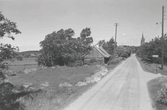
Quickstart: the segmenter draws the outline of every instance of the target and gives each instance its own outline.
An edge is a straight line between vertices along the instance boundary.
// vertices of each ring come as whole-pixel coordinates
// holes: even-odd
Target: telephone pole
[[[165,17],[164,12],[164,6],[162,6],[162,38],[161,36],[162,44],[162,48],[161,53],[162,51],[161,55],[162,53],[161,60],[161,68],[163,71],[164,59],[164,15]]]
[[[115,26],[115,37],[114,50],[114,59],[116,56],[116,47],[117,41],[116,43],[117,33],[117,29],[118,23],[116,23]]]

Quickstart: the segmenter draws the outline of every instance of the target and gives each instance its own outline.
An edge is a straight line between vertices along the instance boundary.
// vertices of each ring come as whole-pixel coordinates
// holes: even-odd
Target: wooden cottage
[[[107,54],[109,53],[104,50],[106,49],[104,49],[100,46],[96,45],[94,46],[93,46],[91,51],[90,52],[90,53],[85,56],[85,61],[88,60],[93,60],[91,59],[95,60],[100,63],[106,64],[108,62],[111,55]]]

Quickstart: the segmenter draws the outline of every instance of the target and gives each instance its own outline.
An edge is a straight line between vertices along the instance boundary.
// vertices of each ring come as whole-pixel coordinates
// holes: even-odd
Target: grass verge
[[[167,110],[167,105],[162,104],[158,102],[157,101],[158,91],[160,91],[163,87],[162,85],[165,83],[167,83],[166,80],[162,80],[163,77],[159,77],[154,79],[153,79],[148,82],[147,85],[150,97],[152,101],[152,107],[156,109],[157,110]],[[164,65],[164,70],[161,70],[160,67],[161,65],[152,64],[148,64],[142,61],[141,62],[141,58],[137,57],[138,60],[141,65],[141,66],[143,69],[144,70],[148,72],[150,72],[154,74],[160,73],[161,74],[167,76],[167,67],[165,66]],[[156,68],[157,65],[157,70]]]
[[[157,110],[167,110],[167,105],[162,104],[157,102],[156,99],[157,101],[157,97],[158,93],[157,93],[160,89],[161,91],[162,85],[162,83],[165,83],[160,81],[161,78],[160,77],[155,79],[154,79],[148,82],[147,84],[150,96],[152,100],[152,104],[153,108],[155,108]]]
[[[159,73],[163,75],[167,76],[167,66],[164,65],[164,69],[162,71],[161,66],[160,64],[151,63],[147,63],[141,60],[141,58],[137,57],[137,59],[140,63],[143,69],[144,70],[148,72],[150,72],[155,74]]]

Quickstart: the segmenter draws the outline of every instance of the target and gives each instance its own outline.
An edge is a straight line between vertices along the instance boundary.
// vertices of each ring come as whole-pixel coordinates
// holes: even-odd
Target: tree
[[[105,40],[101,40],[98,42],[98,46],[104,46],[102,45],[106,44]]]
[[[2,38],[7,37],[12,39],[13,41],[14,39],[13,34],[18,34],[22,33],[17,29],[16,23],[11,21],[4,17],[4,16],[0,11],[0,38]],[[4,78],[3,72],[1,71],[5,68],[3,68],[4,66],[3,61],[7,59],[11,59],[16,55],[15,51],[18,50],[18,47],[14,47],[10,45],[12,44],[2,44],[1,42],[0,47],[0,78]]]
[[[69,45],[72,39],[73,34],[74,36],[74,31],[71,29],[64,30],[62,29],[57,32],[55,32],[55,31],[50,34],[46,35],[45,39],[44,40],[40,42],[40,46],[42,47],[41,51],[41,55],[38,58],[38,63],[41,64],[48,66],[52,66],[56,64],[64,65],[63,58],[64,57],[66,56],[67,58],[67,54],[64,53],[71,53],[68,51],[71,51],[70,47],[73,45]]]
[[[79,56],[82,60],[84,57],[84,56],[88,54],[88,53],[91,49],[91,44],[93,43],[93,39],[91,36],[90,38],[91,32],[90,28],[86,28],[82,30],[80,35],[81,36],[77,38],[78,47],[77,51],[79,54]]]
[[[10,44],[2,44],[1,42],[0,47],[0,109],[7,110],[16,109],[20,108],[18,107],[19,103],[15,100],[18,99],[17,95],[13,93],[13,89],[15,88],[11,83],[7,82],[7,83],[2,81],[6,78],[5,77],[4,73],[5,74],[3,70],[7,68],[6,63],[3,62],[4,60],[11,59],[16,55],[16,51],[18,50],[18,47],[14,47]],[[22,33],[17,29],[16,23],[11,21],[4,17],[4,16],[0,11],[0,38],[8,37],[9,38],[13,40],[14,40],[13,34],[18,34]],[[16,106],[17,104],[17,108]]]
[[[110,40],[106,42],[105,40],[102,40],[98,42],[98,45],[103,47],[110,55],[113,55],[114,51],[114,44],[115,42],[113,38],[110,39]]]
[[[20,34],[21,33],[17,28],[16,23],[11,21],[4,17],[4,16],[0,11],[0,38],[7,37],[12,39],[13,40],[14,40],[14,36],[13,38],[12,33],[16,34]]]
[[[164,47],[164,59],[166,62],[167,58],[167,47],[166,49],[167,45],[167,39],[164,40],[164,43],[160,38],[156,37],[153,39],[151,40],[153,41],[148,42],[141,46],[137,49],[137,55],[142,58],[142,60],[147,62],[149,63],[153,63],[153,60],[152,55],[158,55],[159,57],[157,58],[157,62],[160,63],[161,63],[161,59],[162,53],[161,54],[162,49],[161,51],[162,48],[161,47],[163,43]],[[166,35],[163,37],[166,38]]]
[[[46,35],[45,39],[44,40],[40,42],[40,46],[42,47],[40,56],[38,57],[38,61],[39,65],[41,64],[46,66],[63,65],[68,65],[71,63],[73,63],[78,60],[82,60],[84,56],[88,51],[89,53],[90,46],[93,41],[92,37],[89,37],[91,33],[90,28],[86,28],[81,31],[80,37],[77,38],[73,38],[74,34],[75,34],[73,30],[71,29],[65,29],[67,30],[62,29],[56,32],[55,31],[50,34]]]
[[[131,48],[128,46],[119,46],[118,45],[117,50],[116,52],[118,57],[121,57],[126,58],[130,56],[131,52]]]

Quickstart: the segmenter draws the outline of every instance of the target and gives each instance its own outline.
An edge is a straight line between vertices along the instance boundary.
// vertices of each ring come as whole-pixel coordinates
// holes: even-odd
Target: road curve
[[[149,97],[146,83],[153,78],[157,77],[156,76],[149,73],[143,71],[140,65],[135,56],[136,55],[132,55],[132,56],[118,66],[105,77],[97,84],[89,90],[64,109],[65,110],[152,110],[150,98]]]

